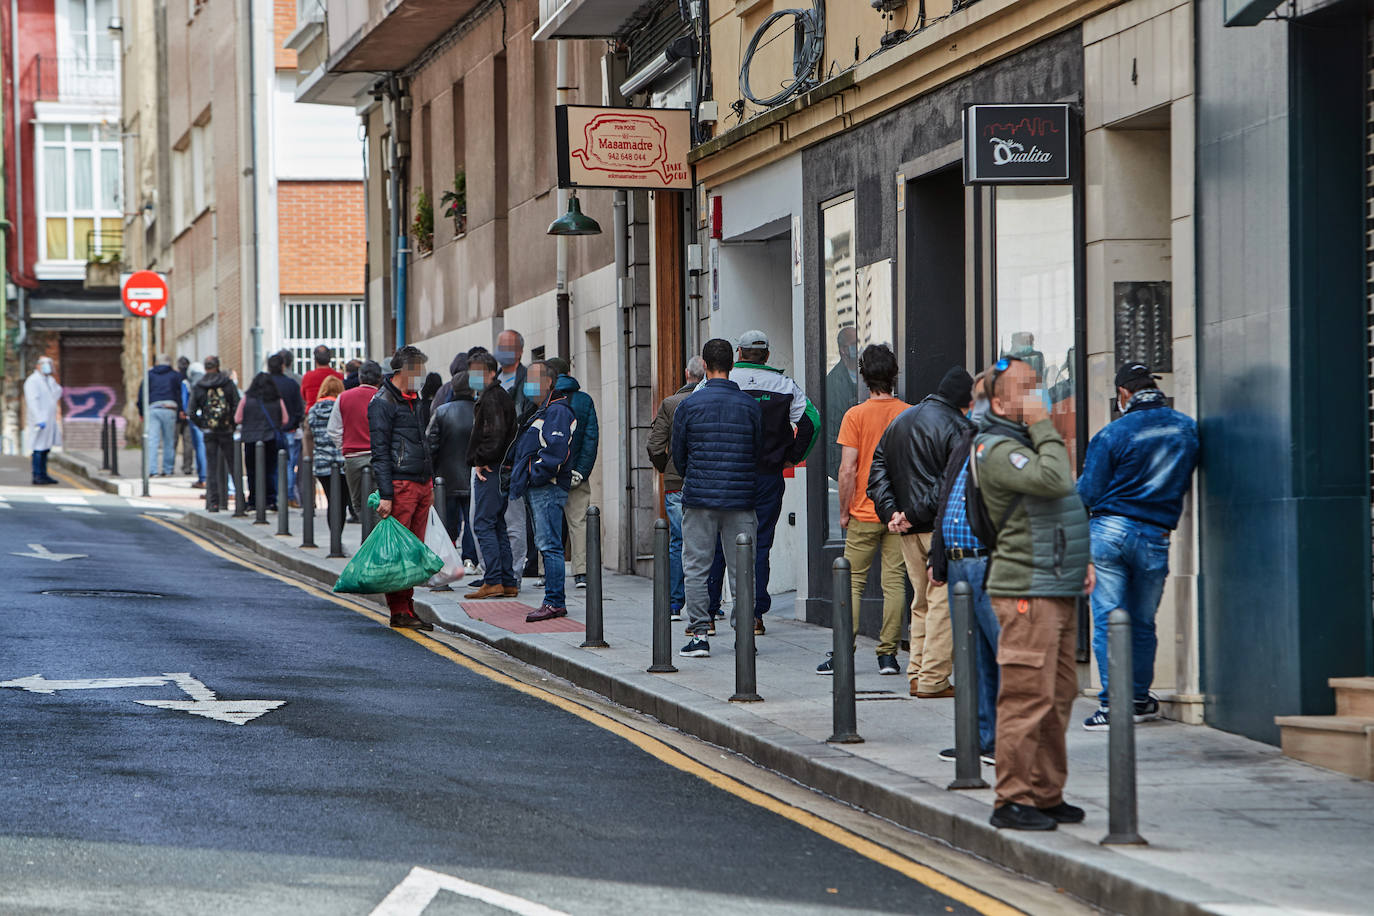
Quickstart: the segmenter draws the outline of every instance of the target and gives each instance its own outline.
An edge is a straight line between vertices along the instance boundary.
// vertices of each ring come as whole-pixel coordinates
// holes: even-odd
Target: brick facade
[[[278,183],[279,283],[281,295],[360,296],[364,293],[364,268],[366,244],[363,205],[363,186],[361,182],[335,181],[283,182]]]

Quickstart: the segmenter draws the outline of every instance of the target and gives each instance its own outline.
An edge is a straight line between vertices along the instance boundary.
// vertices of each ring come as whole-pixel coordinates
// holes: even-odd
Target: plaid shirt
[[[952,488],[943,518],[942,533],[945,550],[956,549],[972,550],[981,549],[985,546],[976,537],[968,523],[965,497],[968,466],[966,462]]]

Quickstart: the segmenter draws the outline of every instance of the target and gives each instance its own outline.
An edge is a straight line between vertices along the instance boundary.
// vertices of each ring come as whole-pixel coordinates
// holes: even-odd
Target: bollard
[[[1134,708],[1132,658],[1132,626],[1130,616],[1125,610],[1118,608],[1110,612],[1108,625],[1109,723],[1109,833],[1100,842],[1104,845],[1148,845],[1138,831],[1134,730]]]
[[[329,501],[330,551],[328,557],[333,558],[341,558],[345,556],[342,541],[342,537],[345,519],[343,477],[341,466],[337,462],[331,467]]]
[[[989,785],[982,779],[978,727],[978,699],[975,651],[976,647],[972,589],[968,582],[959,582],[950,589],[950,610],[954,644],[954,671],[957,684],[955,695],[955,733],[956,761],[955,779],[948,785],[947,789],[985,788]]]
[[[105,471],[109,470],[110,466],[110,448],[112,437],[109,417],[103,417],[102,422],[100,441],[102,453],[102,462],[100,470]]]
[[[233,471],[233,480],[235,492],[235,507],[233,517],[240,518],[246,516],[247,512],[246,505],[246,495],[244,485],[244,461],[243,444],[236,433],[232,444],[233,455],[232,461]]]
[[[671,662],[671,629],[669,595],[669,563],[668,544],[669,538],[668,525],[666,519],[657,519],[654,524],[654,555],[652,622],[652,664],[647,670],[651,673],[672,673],[678,670]]]
[[[584,648],[610,648],[604,637],[600,512],[597,506],[589,506],[586,513],[586,535],[587,539],[586,558],[586,608],[585,637],[580,646]],[[653,611],[657,614],[658,609],[656,603]],[[657,582],[655,597],[657,601]]]
[[[375,511],[369,504],[369,496],[374,491],[372,470],[370,464],[363,466],[361,473],[361,541],[365,543],[376,523]]]
[[[278,517],[278,527],[277,536],[289,536],[289,518],[290,514],[288,484],[289,478],[289,452],[285,449],[278,449],[277,456],[278,460],[277,475]]]
[[[447,530],[448,512],[446,482],[442,476],[433,477],[432,497],[432,504],[437,511]]]
[[[254,444],[255,454],[255,466],[254,475],[255,485],[254,490],[255,516],[253,524],[267,524],[266,514],[267,508],[266,488],[267,483],[265,442],[259,441]]]
[[[117,478],[120,474],[118,460],[120,443],[117,422],[116,418],[111,418],[111,432],[112,436],[111,447],[111,475]]]
[[[851,563],[841,555],[832,565],[832,664],[833,732],[827,742],[852,744],[864,742],[857,730],[854,653],[854,630],[851,585]]]
[[[314,539],[314,529],[316,482],[313,473],[303,474],[298,477],[301,492],[302,510],[302,548],[317,548]],[[313,467],[306,465],[303,470],[308,469],[313,472]]]
[[[763,698],[757,693],[756,680],[756,664],[754,640],[754,538],[747,534],[739,534],[736,540],[736,581],[734,615],[736,659],[736,682],[735,693],[730,698],[730,702],[761,702]]]

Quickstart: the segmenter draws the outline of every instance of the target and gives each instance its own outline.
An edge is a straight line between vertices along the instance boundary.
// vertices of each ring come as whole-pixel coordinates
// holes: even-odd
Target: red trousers
[[[430,509],[433,501],[432,484],[401,480],[393,482],[392,516],[423,541],[425,537]],[[413,601],[413,587],[402,591],[387,593],[385,597],[391,614],[403,616],[415,616]]]

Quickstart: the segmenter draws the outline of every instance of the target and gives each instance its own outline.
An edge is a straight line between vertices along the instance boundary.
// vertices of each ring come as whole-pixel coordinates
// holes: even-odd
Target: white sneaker
[[[464,566],[465,576],[475,576],[478,574],[479,568],[476,564],[471,561],[465,561]]]

